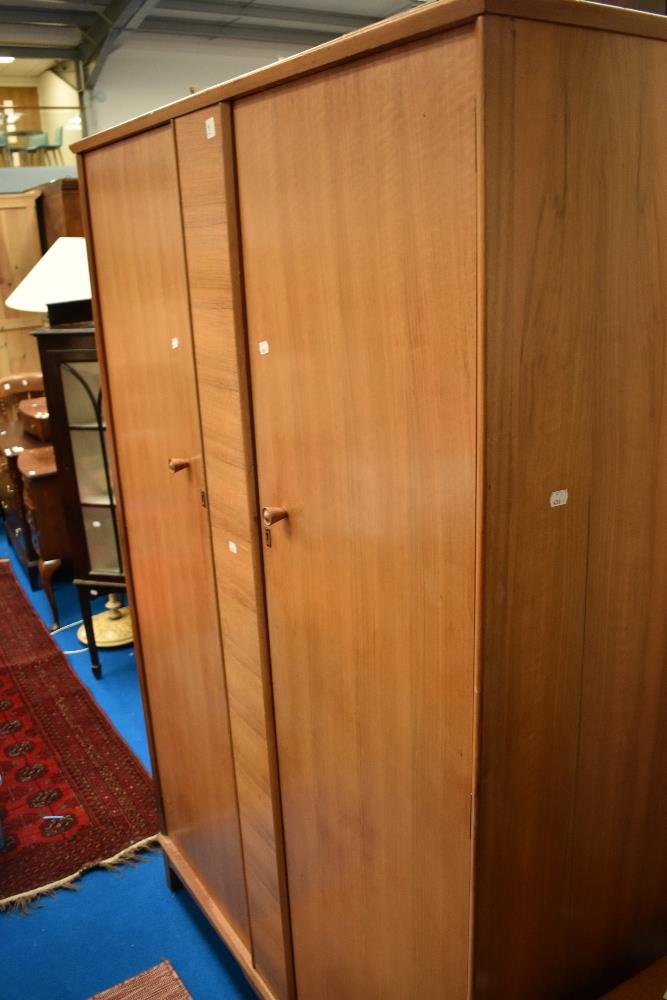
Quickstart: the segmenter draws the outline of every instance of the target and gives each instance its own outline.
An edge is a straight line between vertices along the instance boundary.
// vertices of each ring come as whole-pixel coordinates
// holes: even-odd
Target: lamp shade
[[[47,312],[50,305],[66,302],[76,302],[91,299],[91,291],[85,237],[60,237],[55,242],[4,302],[8,307],[17,310],[31,312]]]

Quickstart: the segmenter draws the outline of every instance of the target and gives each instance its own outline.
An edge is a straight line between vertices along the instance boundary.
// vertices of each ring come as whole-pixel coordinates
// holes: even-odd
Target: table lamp
[[[48,313],[49,325],[54,326],[92,321],[91,291],[85,237],[59,237],[4,302],[10,308],[21,311]]]

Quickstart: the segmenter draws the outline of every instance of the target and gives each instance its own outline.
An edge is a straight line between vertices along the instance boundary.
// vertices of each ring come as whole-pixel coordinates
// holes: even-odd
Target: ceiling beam
[[[89,31],[81,46],[81,57],[84,67],[86,89],[92,89],[95,85],[107,58],[118,44],[124,32],[145,6],[149,5],[152,0],[112,0]]]
[[[361,28],[377,22],[378,18],[329,10],[320,10],[290,6],[272,6],[254,3],[250,5],[230,0],[166,0],[159,0],[156,16],[165,11],[175,11],[187,14],[195,13],[216,20],[226,17],[241,17],[245,20],[289,21],[304,24],[312,24],[321,30],[326,30],[330,27],[335,31],[343,33]]]
[[[326,10],[291,7],[285,4],[271,6],[265,3],[249,3],[236,0],[111,0],[103,11],[99,11],[93,24],[87,27],[80,49],[81,59],[84,66],[86,88],[91,90],[95,86],[107,58],[118,47],[125,32],[132,31],[213,38],[221,37],[309,46],[332,40],[341,34],[376,22],[377,18]]]
[[[72,67],[71,63],[60,62],[53,65],[50,69],[50,71],[60,78],[64,82],[70,86],[73,90],[77,91],[76,67]]]
[[[79,48],[63,48],[50,45],[37,46],[7,45],[0,44],[0,55],[10,55],[16,58],[46,58],[77,59],[79,55]]]
[[[241,39],[255,41],[311,46],[317,45],[339,37],[339,32],[324,30],[320,31],[265,25],[243,24],[235,22],[227,23],[202,20],[197,21],[184,19],[149,17],[144,21],[140,31],[194,37]]]
[[[56,7],[57,8],[16,7],[0,7],[0,23],[56,25],[70,27],[79,27],[92,25],[98,18],[93,10],[86,11]]]
[[[85,62],[92,60],[102,48],[108,40],[109,36],[123,31],[128,23],[144,4],[146,0],[112,0],[98,17],[97,22],[88,33],[88,38],[82,45],[82,55]]]
[[[140,8],[134,16],[130,20],[127,25],[127,30],[137,30],[153,10],[158,6],[159,0],[144,0]]]
[[[65,0],[61,0],[57,3],[45,2],[45,0],[27,0],[20,4],[9,4],[8,7],[17,7],[22,10],[41,11],[56,11],[60,12],[79,11],[93,13],[98,13],[104,9],[104,4],[97,0]],[[3,7],[0,3],[0,11]]]

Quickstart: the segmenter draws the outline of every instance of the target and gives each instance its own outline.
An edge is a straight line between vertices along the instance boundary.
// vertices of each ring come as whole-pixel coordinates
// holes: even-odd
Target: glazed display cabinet
[[[84,622],[80,638],[88,644],[95,677],[101,676],[98,645],[123,645],[131,640],[128,611],[112,598],[111,607],[101,618],[92,615],[91,598],[101,594],[122,594],[125,589],[116,507],[110,471],[109,447],[100,376],[92,325],[44,329],[36,332],[50,417],[52,439],[60,475],[60,488],[70,540],[71,559]]]

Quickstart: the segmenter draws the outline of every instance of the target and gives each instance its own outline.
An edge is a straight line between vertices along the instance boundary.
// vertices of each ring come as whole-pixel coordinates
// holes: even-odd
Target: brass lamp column
[[[94,631],[96,646],[103,648],[111,648],[124,646],[133,643],[132,625],[129,608],[122,605],[116,593],[109,593],[104,611],[92,616],[92,624]],[[82,624],[77,631],[77,638],[84,644],[88,644],[85,624]]]

